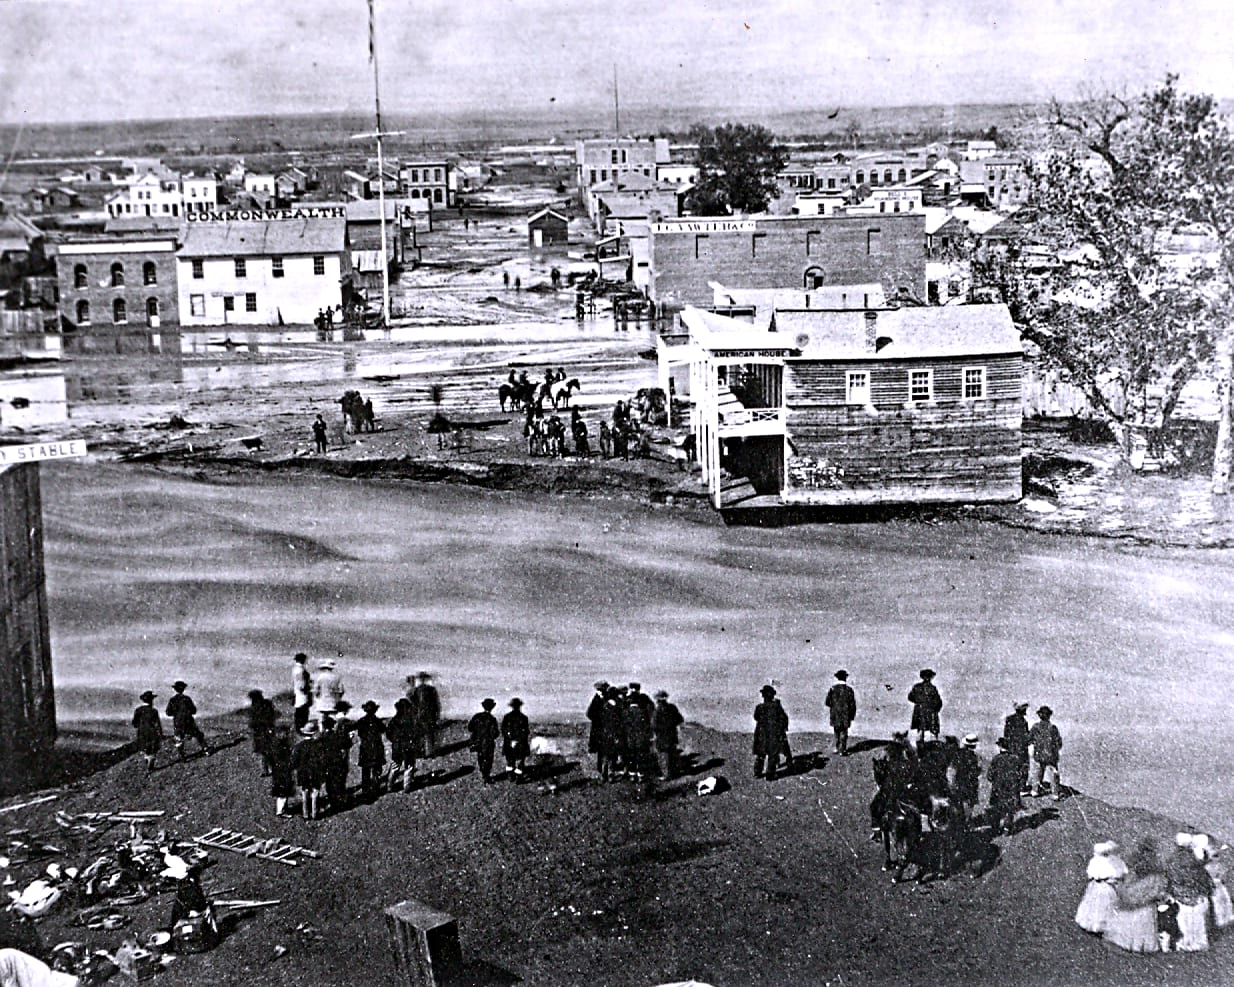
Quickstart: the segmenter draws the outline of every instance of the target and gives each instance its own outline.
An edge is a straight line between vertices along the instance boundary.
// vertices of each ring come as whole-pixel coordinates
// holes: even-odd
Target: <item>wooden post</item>
[[[385,914],[394,950],[396,967],[406,987],[441,987],[450,974],[463,964],[456,920],[448,914],[434,910],[419,902],[409,899],[387,908]]]

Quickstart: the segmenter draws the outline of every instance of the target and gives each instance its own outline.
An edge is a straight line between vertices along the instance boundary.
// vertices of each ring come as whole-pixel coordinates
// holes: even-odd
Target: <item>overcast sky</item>
[[[499,113],[502,109],[599,109],[611,105],[613,63],[618,64],[622,104],[720,108],[774,105],[779,108],[1025,101],[1073,95],[1081,84],[1143,88],[1170,70],[1182,73],[1184,88],[1234,97],[1234,37],[1229,0],[827,0],[376,0],[383,107],[391,111]],[[365,0],[0,0],[0,123],[100,120],[322,111],[367,111],[372,105],[372,76],[368,56]]]

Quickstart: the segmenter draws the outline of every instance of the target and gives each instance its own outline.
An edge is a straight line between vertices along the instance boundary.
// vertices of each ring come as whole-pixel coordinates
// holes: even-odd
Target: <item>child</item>
[[[1110,917],[1117,903],[1117,893],[1115,885],[1127,875],[1127,867],[1123,860],[1115,854],[1118,845],[1113,842],[1103,842],[1093,845],[1093,855],[1087,866],[1088,884],[1075,915],[1075,922],[1088,932],[1099,934],[1104,932]]]

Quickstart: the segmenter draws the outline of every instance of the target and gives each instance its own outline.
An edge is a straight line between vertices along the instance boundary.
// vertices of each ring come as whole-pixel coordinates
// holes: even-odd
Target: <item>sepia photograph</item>
[[[432,0],[2,0],[0,21],[0,987],[255,985],[259,987],[1160,987],[1222,987],[1234,978],[1234,743],[1234,29],[1217,0],[764,1]]]

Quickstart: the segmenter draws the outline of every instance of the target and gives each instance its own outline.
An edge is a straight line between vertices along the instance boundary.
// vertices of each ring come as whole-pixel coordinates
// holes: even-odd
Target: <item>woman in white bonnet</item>
[[[1192,849],[1195,856],[1204,866],[1213,882],[1213,890],[1210,897],[1213,923],[1216,928],[1221,929],[1234,923],[1234,905],[1231,901],[1231,896],[1225,881],[1225,865],[1220,861],[1218,849],[1212,845],[1211,837],[1206,834],[1196,834],[1192,839]]]
[[[1080,927],[1089,932],[1099,934],[1105,931],[1108,921],[1116,906],[1118,896],[1115,885],[1127,875],[1127,866],[1115,852],[1119,846],[1111,841],[1098,843],[1093,846],[1093,855],[1088,863],[1086,872],[1088,884],[1075,915],[1075,921]]]

